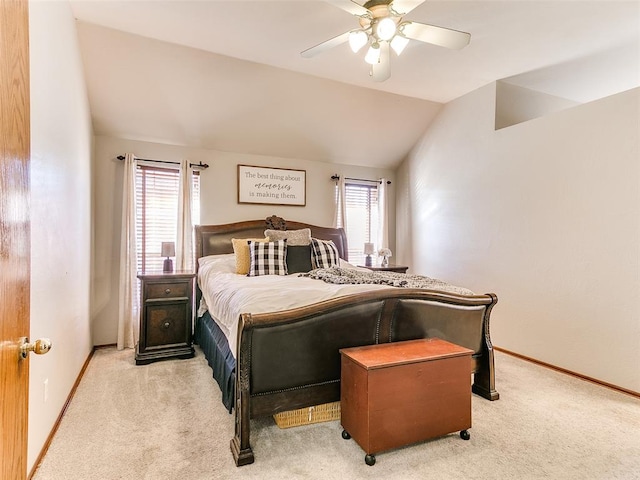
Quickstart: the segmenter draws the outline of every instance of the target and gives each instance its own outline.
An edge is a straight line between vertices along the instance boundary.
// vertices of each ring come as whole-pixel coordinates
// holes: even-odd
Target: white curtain
[[[379,180],[378,189],[378,231],[375,239],[377,248],[389,248],[388,231],[388,216],[387,179],[383,178]]]
[[[124,162],[122,216],[121,229],[119,297],[119,315],[117,339],[117,346],[119,350],[126,348],[134,348],[138,339],[139,321],[139,299],[137,293],[137,261],[136,238],[136,159],[133,154],[127,153]]]
[[[346,203],[346,184],[344,176],[341,176],[336,184],[337,186],[336,204],[335,209],[333,226],[334,228],[341,227],[346,230],[347,226]]]
[[[193,268],[193,237],[192,210],[192,171],[188,160],[182,160],[180,166],[178,213],[177,235],[176,256],[176,271],[191,271]]]

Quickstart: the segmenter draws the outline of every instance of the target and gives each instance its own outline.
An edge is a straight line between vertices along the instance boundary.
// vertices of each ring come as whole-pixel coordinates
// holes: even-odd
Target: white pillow
[[[236,263],[235,254],[223,254],[219,255],[212,255],[198,258],[198,263],[200,270],[204,267],[210,267],[217,271],[228,273],[236,273]]]

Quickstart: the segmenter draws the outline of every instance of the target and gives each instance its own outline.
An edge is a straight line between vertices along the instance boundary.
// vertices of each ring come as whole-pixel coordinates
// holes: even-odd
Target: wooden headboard
[[[336,246],[341,258],[348,261],[348,253],[346,233],[343,228],[322,227],[304,223],[291,221],[286,221],[280,217],[274,216],[261,220],[255,220],[218,225],[199,225],[195,227],[195,246],[196,268],[199,258],[210,255],[233,253],[232,238],[263,238],[265,229],[294,230],[310,228],[312,237],[324,240],[332,240]]]

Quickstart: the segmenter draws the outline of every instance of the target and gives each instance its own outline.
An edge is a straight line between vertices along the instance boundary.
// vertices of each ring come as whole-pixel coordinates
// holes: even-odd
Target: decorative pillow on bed
[[[312,237],[313,256],[315,268],[324,268],[339,267],[339,254],[337,248],[333,242],[334,241],[323,241]]]
[[[201,269],[211,266],[215,269],[216,272],[236,273],[236,262],[234,254],[220,254],[218,255],[212,255],[198,258],[198,268]]]
[[[312,250],[311,245],[297,246],[291,246],[287,244],[286,262],[288,274],[299,273],[303,272],[304,273],[311,271],[313,269],[311,255]]]
[[[250,259],[251,263],[247,276],[274,275],[287,275],[286,257],[287,251],[287,240],[280,240],[273,242],[257,242],[249,241]]]
[[[287,246],[302,246],[311,244],[311,231],[308,227],[303,229],[295,230],[275,230],[269,229],[264,232],[265,237],[268,237],[269,241],[287,240]]]
[[[250,264],[250,260],[249,241],[262,242],[267,242],[268,238],[249,238],[239,239],[231,238],[236,260],[236,273],[245,275],[249,272]]]

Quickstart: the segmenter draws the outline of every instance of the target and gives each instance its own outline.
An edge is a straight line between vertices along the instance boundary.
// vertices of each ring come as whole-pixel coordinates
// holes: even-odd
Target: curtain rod
[[[180,162],[150,159],[136,158],[139,160],[147,162],[163,163],[180,165]],[[190,167],[202,169],[210,168],[208,164],[203,164],[200,160],[200,164],[196,164],[190,163]],[[123,161],[126,157],[122,155],[116,157],[118,160]]]
[[[377,180],[361,179],[357,178],[345,177],[345,180],[351,180],[367,182],[376,183],[381,183],[381,180]],[[335,174],[331,176],[331,180],[337,181],[340,179],[340,175]],[[391,181],[390,181],[385,182],[389,185],[390,183],[391,185]]]

